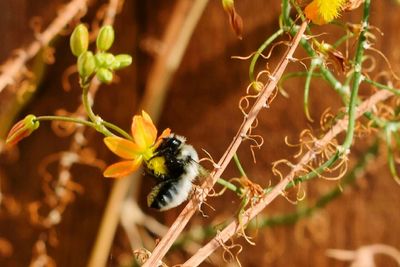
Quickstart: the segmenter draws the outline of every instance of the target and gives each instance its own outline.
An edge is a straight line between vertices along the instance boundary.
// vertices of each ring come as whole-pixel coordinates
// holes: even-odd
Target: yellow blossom
[[[339,16],[341,11],[343,7],[347,0],[313,0],[310,4],[306,5],[305,12],[306,17],[316,24],[320,25],[328,23]]]
[[[142,111],[142,115],[137,115],[133,117],[131,129],[133,140],[130,140],[115,136],[105,138],[104,141],[107,147],[115,154],[125,160],[111,165],[102,173],[106,177],[112,177],[117,178],[126,176],[138,169],[144,160],[149,160],[154,154],[154,152],[162,140],[164,138],[170,135],[170,128],[165,129],[157,140],[157,130],[150,117],[145,111]]]

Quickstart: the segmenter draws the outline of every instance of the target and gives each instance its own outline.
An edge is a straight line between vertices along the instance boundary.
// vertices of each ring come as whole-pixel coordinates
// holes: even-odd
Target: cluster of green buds
[[[77,57],[77,64],[78,72],[81,78],[81,81],[87,81],[94,75],[103,83],[110,83],[113,78],[113,71],[129,66],[132,62],[131,56],[126,54],[113,55],[112,53],[107,52],[111,47],[114,41],[115,34],[112,26],[103,26],[100,30],[96,40],[97,51],[95,54],[88,49],[89,43],[89,33],[87,27],[80,23],[74,30],[70,39],[70,45],[72,53]]]

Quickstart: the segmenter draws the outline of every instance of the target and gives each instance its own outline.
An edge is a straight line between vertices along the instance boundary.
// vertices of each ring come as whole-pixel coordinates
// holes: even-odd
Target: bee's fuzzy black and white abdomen
[[[186,201],[192,189],[192,182],[184,179],[178,180],[168,180],[160,183],[154,187],[148,196],[148,205],[152,208],[162,211],[170,209],[175,207]]]

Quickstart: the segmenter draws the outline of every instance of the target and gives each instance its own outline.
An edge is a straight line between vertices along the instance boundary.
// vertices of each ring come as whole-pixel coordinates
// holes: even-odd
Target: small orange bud
[[[34,115],[28,115],[22,120],[21,120],[14,125],[10,131],[8,135],[6,140],[6,144],[13,145],[17,144],[18,142],[28,136],[35,130],[39,127],[39,122]]]
[[[243,21],[240,15],[236,12],[234,4],[234,0],[222,0],[222,4],[224,9],[229,16],[229,19],[231,26],[235,33],[238,38],[238,39],[242,39],[243,27]]]

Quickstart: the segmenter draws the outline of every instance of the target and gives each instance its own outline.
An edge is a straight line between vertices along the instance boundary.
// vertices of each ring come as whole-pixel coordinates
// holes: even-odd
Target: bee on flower
[[[147,199],[148,206],[163,211],[178,206],[188,198],[192,190],[192,183],[199,173],[198,155],[194,148],[190,145],[186,144],[186,140],[184,137],[172,134],[169,128],[165,129],[157,139],[157,130],[150,117],[146,112],[142,111],[142,115],[137,115],[133,117],[131,128],[132,140],[114,136],[105,138],[104,142],[109,149],[124,160],[109,166],[104,172],[104,176],[117,178],[126,176],[136,171],[143,163],[145,171],[155,179],[157,183],[150,192]]]

